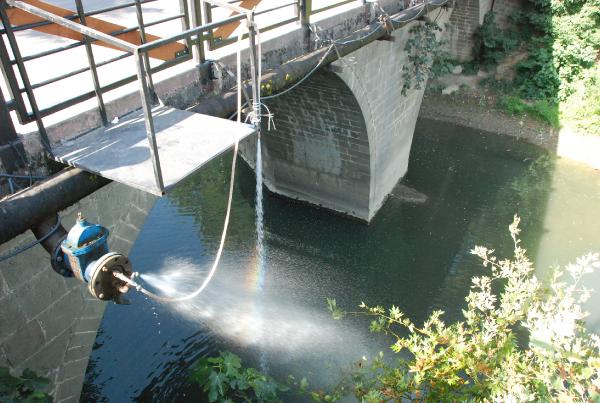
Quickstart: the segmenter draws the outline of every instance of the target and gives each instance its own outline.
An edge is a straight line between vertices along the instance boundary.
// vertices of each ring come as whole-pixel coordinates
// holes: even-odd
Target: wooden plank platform
[[[138,111],[121,118],[119,122],[110,126],[97,129],[53,148],[56,160],[157,195],[163,195],[156,185],[149,144],[147,139],[143,111]],[[238,142],[257,131],[251,126],[224,119],[163,106],[152,109],[165,191],[169,190],[207,163],[233,146],[237,138]]]

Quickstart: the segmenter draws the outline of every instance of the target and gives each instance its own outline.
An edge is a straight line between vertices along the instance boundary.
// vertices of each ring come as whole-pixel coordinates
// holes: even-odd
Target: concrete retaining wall
[[[50,379],[52,394],[57,402],[78,402],[88,360],[106,304],[91,297],[86,286],[74,279],[67,279],[55,273],[50,265],[49,254],[39,245],[0,264],[0,359],[0,366],[7,366],[19,373],[25,368],[29,368]],[[111,183],[60,214],[63,225],[67,230],[75,223],[77,212],[81,211],[92,222],[100,223],[108,227],[111,232],[109,244],[113,250],[128,253],[156,199],[155,197],[119,184]],[[36,238],[29,232],[0,246],[0,255],[28,243]]]

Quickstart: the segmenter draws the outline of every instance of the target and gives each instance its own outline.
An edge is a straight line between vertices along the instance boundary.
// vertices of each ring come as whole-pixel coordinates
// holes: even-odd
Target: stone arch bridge
[[[266,186],[274,193],[333,210],[366,221],[373,218],[397,183],[407,172],[412,139],[424,91],[423,89],[410,89],[403,96],[402,89],[404,83],[402,66],[408,63],[408,55],[404,50],[410,26],[394,32],[389,40],[375,41],[334,62],[328,68],[318,71],[293,90],[279,97],[266,100],[266,104],[274,116],[275,129],[269,131],[265,123],[262,133],[263,174]],[[247,161],[254,166],[256,140],[251,138],[241,149]]]

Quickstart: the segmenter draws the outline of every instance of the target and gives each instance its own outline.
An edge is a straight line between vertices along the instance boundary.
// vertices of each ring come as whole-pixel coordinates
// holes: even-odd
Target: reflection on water
[[[264,201],[265,272],[258,270],[256,244],[254,175],[243,163],[239,168],[230,227],[222,263],[213,282],[195,301],[176,305],[158,305],[139,295],[132,295],[133,306],[108,306],[92,357],[82,400],[139,401],[201,401],[199,388],[187,382],[188,369],[199,356],[226,349],[241,355],[247,365],[259,367],[264,359],[271,374],[282,379],[288,375],[307,376],[313,386],[323,386],[337,378],[340,367],[387,348],[387,339],[369,333],[363,319],[333,321],[326,311],[325,298],[334,297],[342,307],[353,308],[362,300],[370,304],[396,304],[419,323],[433,309],[445,309],[449,318],[458,318],[472,275],[484,270],[468,252],[476,243],[495,247],[501,256],[512,249],[507,227],[515,213],[522,215],[523,242],[533,258],[554,255],[574,258],[582,247],[600,250],[600,226],[592,220],[579,220],[580,214],[598,218],[596,207],[600,201],[600,174],[560,160],[555,161],[536,148],[512,139],[483,134],[445,124],[421,121],[417,128],[408,173],[403,183],[428,196],[426,203],[412,204],[391,197],[370,226],[267,194]],[[212,263],[221,232],[227,194],[230,155],[225,155],[156,204],[130,254],[135,268],[152,281],[166,281],[181,294],[196,287]],[[571,207],[569,197],[558,197],[564,185],[577,195],[577,209]],[[558,214],[561,222],[579,222],[570,226],[556,223]]]

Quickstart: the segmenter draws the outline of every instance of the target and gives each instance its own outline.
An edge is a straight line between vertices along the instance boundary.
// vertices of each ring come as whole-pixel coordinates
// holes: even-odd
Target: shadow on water
[[[370,225],[270,195],[264,198],[265,259],[268,267],[263,286],[258,288],[254,212],[254,174],[244,163],[239,166],[229,235],[221,265],[213,282],[198,299],[186,304],[160,305],[134,294],[132,306],[108,306],[87,373],[82,401],[93,395],[98,402],[100,393],[110,401],[201,401],[200,386],[188,384],[188,371],[197,357],[226,349],[241,355],[247,365],[258,367],[263,356],[272,375],[283,380],[287,375],[306,376],[314,387],[324,387],[338,377],[340,368],[388,347],[389,340],[369,333],[366,321],[358,318],[333,322],[326,310],[325,298],[336,298],[339,305],[352,310],[361,300],[370,304],[397,305],[418,323],[434,309],[446,310],[448,320],[458,318],[472,276],[484,270],[468,252],[476,243],[495,247],[501,256],[513,251],[507,228],[516,212],[523,218],[523,243],[534,257],[544,232],[544,216],[555,161],[539,149],[516,140],[428,121],[418,122],[408,174],[402,182],[428,196],[426,203],[410,204],[391,197]],[[136,270],[157,277],[169,270],[187,281],[173,281],[173,286],[183,292],[199,283],[212,262],[221,232],[226,200],[231,155],[225,155],[156,204],[130,254]]]

